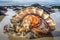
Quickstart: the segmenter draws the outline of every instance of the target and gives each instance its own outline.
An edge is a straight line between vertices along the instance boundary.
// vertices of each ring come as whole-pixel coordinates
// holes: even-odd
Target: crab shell
[[[18,13],[12,17],[11,22],[13,24],[19,22],[23,21],[22,22],[21,24],[23,25],[22,29],[23,31],[25,26],[26,30],[29,29],[30,29],[30,32],[31,30],[34,34],[39,35],[41,33],[47,33],[53,31],[55,29],[55,25],[54,21],[50,16],[50,15],[46,13],[43,9],[40,9],[36,7],[28,7],[23,9],[19,11],[18,12]],[[45,26],[45,28],[42,28],[41,24],[42,26],[42,20],[45,22],[43,22]],[[20,29],[21,29],[21,28],[20,27]]]

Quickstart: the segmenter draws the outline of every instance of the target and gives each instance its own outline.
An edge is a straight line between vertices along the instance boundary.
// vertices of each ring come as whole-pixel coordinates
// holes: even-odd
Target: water
[[[7,36],[3,34],[3,29],[4,25],[9,25],[10,24],[10,20],[11,18],[15,13],[16,12],[11,9],[8,9],[7,13],[5,14],[7,15],[9,15],[4,17],[4,18],[0,23],[0,40],[7,40],[7,37],[4,36]]]
[[[56,30],[51,33],[52,34],[46,35],[42,35],[41,38],[33,39],[31,40],[59,40],[60,38],[60,11],[59,13],[58,9],[54,9],[55,11],[56,12],[50,15],[54,20],[56,24]],[[6,25],[10,24],[10,19],[11,19],[14,14],[15,16],[15,11],[11,10],[13,9],[8,9],[7,13],[5,14],[7,15],[9,15],[4,17],[4,18],[0,23],[0,40],[13,40],[11,39],[16,40],[24,40],[24,39],[16,37],[13,38],[11,35],[9,37],[3,33],[3,29],[4,25]],[[28,40],[27,38],[26,40]]]
[[[56,26],[56,29],[53,33],[52,31],[52,35],[53,35],[55,40],[59,40],[60,38],[60,11],[57,10],[59,9],[55,9],[55,13],[51,15],[54,20],[56,24],[55,28]]]

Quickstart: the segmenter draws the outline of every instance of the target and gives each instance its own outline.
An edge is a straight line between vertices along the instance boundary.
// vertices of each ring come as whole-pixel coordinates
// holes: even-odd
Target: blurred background
[[[47,12],[50,13],[50,15],[54,20],[56,24],[56,26],[54,27],[56,27],[55,31],[52,31],[51,34],[47,35],[42,35],[41,38],[33,39],[31,40],[59,40],[60,38],[60,0],[0,0],[0,40],[23,40],[25,39],[14,37],[14,39],[11,35],[9,36],[8,36],[2,32],[5,31],[3,29],[5,25],[9,25],[10,23],[10,19],[11,19],[13,15],[15,15],[17,11],[22,9],[23,8],[27,7],[28,6],[33,6],[33,5],[41,8]],[[31,39],[27,39],[25,40],[29,40]],[[52,13],[53,14],[51,14],[51,13]]]

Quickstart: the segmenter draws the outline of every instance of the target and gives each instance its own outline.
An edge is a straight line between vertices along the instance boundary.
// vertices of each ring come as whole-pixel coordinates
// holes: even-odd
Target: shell
[[[22,32],[31,31],[32,32],[37,35],[39,35],[41,33],[45,33],[46,34],[51,31],[55,29],[55,25],[54,21],[50,16],[50,15],[46,13],[43,9],[40,9],[36,7],[29,7],[25,8],[21,10],[15,15],[12,17],[11,22],[13,24],[18,22],[22,23],[19,25],[22,26],[20,29],[18,27],[17,29],[21,30],[19,31]],[[40,25],[42,25],[42,23],[44,23],[45,27],[44,28]],[[43,20],[44,22],[42,22]],[[23,30],[24,31],[22,31],[22,30]]]

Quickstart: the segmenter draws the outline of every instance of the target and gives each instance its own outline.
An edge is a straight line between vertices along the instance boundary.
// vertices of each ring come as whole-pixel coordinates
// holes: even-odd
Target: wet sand
[[[1,15],[0,18],[0,23],[2,21],[5,16]]]
[[[0,23],[0,40],[59,40],[60,38],[60,11],[59,13],[57,9],[55,9],[55,13],[54,13],[50,15],[54,20],[56,24],[56,28],[55,31],[52,31],[51,34],[45,35],[43,35],[39,38],[33,39],[29,39],[17,37],[16,36],[14,37],[11,35],[7,36],[7,35],[3,33],[3,29],[4,25],[9,25],[10,24],[10,20],[11,18],[15,13],[16,12],[11,9],[8,9],[8,12],[5,14],[9,15],[4,17],[4,18]]]

